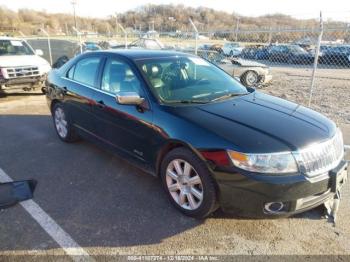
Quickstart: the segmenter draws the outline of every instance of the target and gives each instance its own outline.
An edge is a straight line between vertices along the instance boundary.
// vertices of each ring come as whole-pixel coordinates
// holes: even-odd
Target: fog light
[[[284,212],[284,207],[285,207],[284,203],[280,202],[268,202],[270,203],[266,203],[264,207],[266,213],[279,213]]]

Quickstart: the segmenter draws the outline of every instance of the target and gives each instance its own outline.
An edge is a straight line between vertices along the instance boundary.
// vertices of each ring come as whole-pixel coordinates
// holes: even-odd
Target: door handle
[[[101,100],[99,101],[97,101],[97,107],[101,109],[104,109],[106,107],[105,103]]]

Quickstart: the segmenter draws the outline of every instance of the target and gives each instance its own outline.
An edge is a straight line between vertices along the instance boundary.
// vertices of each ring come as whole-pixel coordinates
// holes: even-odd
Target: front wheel
[[[257,85],[259,80],[259,78],[258,74],[254,71],[247,71],[242,75],[241,80],[240,78],[242,84],[247,87],[253,87]]]
[[[161,166],[161,176],[163,186],[172,204],[185,215],[197,218],[204,218],[213,212],[217,207],[217,194],[216,185],[209,171],[204,162],[200,159],[191,151],[185,148],[176,148],[166,155]]]

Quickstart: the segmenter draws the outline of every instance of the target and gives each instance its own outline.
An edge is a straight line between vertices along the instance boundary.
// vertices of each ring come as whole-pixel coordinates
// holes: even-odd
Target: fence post
[[[269,31],[268,44],[271,45],[272,43],[272,28],[270,25]]]
[[[50,64],[52,67],[53,62],[52,60],[52,56],[50,36],[46,30],[42,28],[40,30],[47,36],[48,48],[49,54]]]
[[[239,27],[240,17],[237,17],[236,23],[235,36],[235,42],[238,42],[238,35]]]
[[[118,24],[119,28],[123,31],[124,35],[125,47],[126,50],[128,48],[127,37],[127,33],[123,26],[119,23]]]
[[[193,22],[191,18],[189,18],[189,22],[190,22],[195,32],[195,55],[197,55],[198,49],[198,32],[197,28]]]
[[[81,37],[81,33],[76,27],[72,27],[73,31],[75,31],[77,35],[79,40],[80,50],[80,54],[84,53],[83,52],[82,41]]]
[[[320,48],[324,30],[323,25],[322,12],[320,12],[320,29],[318,37],[317,45],[315,55],[313,69],[311,79],[311,84],[309,94],[309,99],[308,104],[309,108],[311,106],[311,102],[314,89],[315,79],[318,63]]]

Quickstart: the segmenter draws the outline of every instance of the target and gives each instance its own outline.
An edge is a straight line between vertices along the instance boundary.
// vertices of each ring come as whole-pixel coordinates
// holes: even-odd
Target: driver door
[[[109,145],[117,152],[126,154],[144,162],[149,162],[148,158],[150,154],[146,154],[147,149],[149,149],[151,144],[153,131],[152,126],[152,110],[140,110],[139,106],[133,105],[126,105],[118,104],[116,100],[116,95],[120,92],[135,92],[146,99],[142,84],[129,65],[125,61],[112,58],[108,58],[105,63],[101,79],[101,84],[98,91],[95,92],[93,109],[92,109],[97,121],[96,129],[100,140]]]

